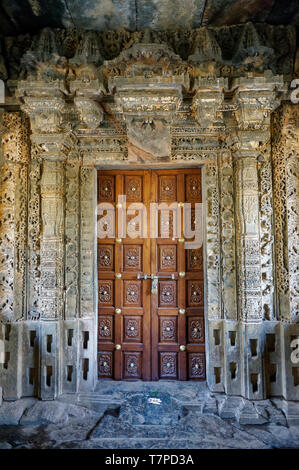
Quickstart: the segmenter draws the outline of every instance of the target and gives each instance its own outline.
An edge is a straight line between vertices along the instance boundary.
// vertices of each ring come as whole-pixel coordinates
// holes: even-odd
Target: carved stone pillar
[[[64,163],[68,149],[68,138],[63,132],[61,127],[65,105],[63,93],[64,89],[59,81],[50,84],[29,81],[20,83],[19,90],[25,104],[23,108],[30,117],[32,132],[31,140],[35,161],[39,163],[40,167],[34,166],[31,170],[36,173],[35,178],[40,178],[40,201],[36,200],[40,205],[41,220],[38,229],[40,233],[39,258],[40,284],[37,292],[32,290],[29,299],[33,310],[32,302],[34,296],[38,305],[35,307],[36,317],[41,320],[39,327],[39,344],[40,366],[39,393],[42,399],[54,399],[59,390],[60,331],[60,321],[63,317],[64,307],[64,169]],[[35,237],[31,242],[31,248],[34,248]],[[34,191],[34,177],[31,173]],[[34,272],[31,268],[31,280]]]
[[[274,77],[270,74],[266,73],[264,77],[239,79],[234,83],[237,88],[235,94],[235,102],[238,107],[236,117],[238,125],[234,165],[235,173],[236,242],[237,264],[237,283],[238,315],[242,325],[241,355],[243,359],[241,366],[242,381],[241,386],[242,394],[248,398],[254,399],[261,399],[266,397],[266,372],[265,363],[266,357],[264,352],[265,344],[265,336],[263,320],[273,320],[275,316],[273,300],[273,255],[272,248],[268,246],[267,237],[271,239],[272,219],[265,214],[269,208],[269,202],[264,201],[265,169],[265,157],[262,153],[270,139],[270,113],[277,105],[275,88],[283,86],[280,77]],[[271,193],[272,185],[268,188],[270,199],[270,211],[272,206]],[[264,287],[270,283],[270,292]],[[275,345],[278,349],[279,339]],[[277,372],[277,379],[281,378]]]
[[[260,172],[259,162],[263,161],[264,157],[261,153],[261,149],[270,139],[270,113],[277,105],[275,88],[282,86],[281,77],[274,77],[266,72],[265,77],[237,79],[235,83],[237,87],[235,94],[235,102],[238,106],[236,117],[238,125],[237,136],[237,150],[235,154],[236,224],[237,250],[239,268],[238,273],[238,297],[239,319],[248,323],[262,321],[265,317],[262,299],[262,252],[261,239],[262,235],[260,205]],[[273,319],[273,310],[270,314]]]

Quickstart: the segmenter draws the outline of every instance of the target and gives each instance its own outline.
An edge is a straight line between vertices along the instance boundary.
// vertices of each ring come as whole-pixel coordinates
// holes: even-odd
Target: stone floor
[[[252,403],[240,398],[228,399],[223,395],[210,393],[204,384],[164,382],[153,383],[137,382],[114,382],[106,381],[101,383],[94,394],[65,395],[55,402],[44,402],[29,398],[13,402],[3,402],[0,408],[0,449],[34,449],[47,448],[72,449],[76,448],[127,449],[237,449],[299,448],[299,422],[297,416],[298,402],[291,407],[281,400],[256,402]]]

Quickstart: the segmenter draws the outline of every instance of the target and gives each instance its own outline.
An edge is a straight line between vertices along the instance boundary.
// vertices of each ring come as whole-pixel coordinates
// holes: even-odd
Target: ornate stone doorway
[[[162,379],[183,380],[190,379],[205,380],[204,290],[203,267],[203,248],[201,240],[197,241],[195,234],[201,232],[201,218],[200,210],[202,199],[201,169],[180,169],[176,170],[98,171],[98,378],[158,380]],[[186,234],[187,225],[184,219],[190,217],[190,232],[189,245],[182,235]],[[124,211],[116,216],[115,207]],[[119,202],[121,198],[125,199],[125,203]],[[183,219],[180,229],[178,222]]]

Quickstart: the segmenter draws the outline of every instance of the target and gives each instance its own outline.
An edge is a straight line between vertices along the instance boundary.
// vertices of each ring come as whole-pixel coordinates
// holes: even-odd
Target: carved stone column
[[[41,212],[39,258],[40,284],[37,299],[38,305],[35,316],[41,320],[39,331],[40,375],[39,386],[39,393],[42,399],[54,399],[58,392],[59,386],[60,321],[63,317],[64,305],[64,167],[68,145],[68,140],[61,127],[65,106],[63,85],[58,81],[49,84],[36,81],[20,82],[19,91],[24,101],[23,109],[27,112],[30,117],[32,132],[31,140],[35,159],[40,162],[40,167],[35,169],[40,180],[40,214]],[[32,295],[29,299],[32,303]]]
[[[234,84],[237,88],[235,92],[235,102],[238,107],[236,114],[238,127],[236,136],[234,168],[235,172],[236,241],[237,265],[237,283],[238,315],[242,325],[241,355],[243,359],[241,366],[242,381],[241,386],[242,394],[248,398],[262,399],[266,397],[265,354],[265,337],[263,320],[274,320],[273,288],[271,297],[265,288],[265,279],[273,285],[273,265],[271,252],[265,243],[265,230],[272,230],[272,222],[268,228],[264,227],[269,221],[265,222],[265,202],[261,193],[261,177],[264,185],[265,176],[260,167],[266,158],[261,152],[270,139],[270,113],[277,105],[275,89],[282,86],[281,77],[274,77],[267,72],[264,77],[238,79]],[[280,380],[278,372],[276,379]],[[268,299],[264,301],[265,294]],[[270,198],[270,208],[272,203]]]

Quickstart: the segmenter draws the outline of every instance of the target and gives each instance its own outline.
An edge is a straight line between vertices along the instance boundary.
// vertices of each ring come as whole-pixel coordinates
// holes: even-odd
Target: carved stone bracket
[[[21,81],[18,86],[18,95],[24,103],[22,107],[23,111],[30,115],[31,126],[34,133],[52,133],[59,132],[62,121],[62,116],[65,106],[64,94],[66,91],[64,83],[60,80],[55,80],[49,84],[38,81],[31,81]]]
[[[282,76],[273,76],[272,71],[266,71],[263,77],[255,77],[251,76],[234,79],[232,88],[236,89],[234,101],[238,106],[236,113],[236,118],[240,129],[247,130],[257,130],[262,129],[265,124],[269,131],[270,121],[270,114],[280,103],[277,93],[282,91],[284,87],[283,78]]]
[[[130,144],[155,157],[169,157],[171,150],[171,141],[170,126],[177,110],[182,100],[182,92],[185,85],[188,89],[189,83],[188,78],[184,71],[184,62],[164,45],[152,44],[136,44],[130,49],[122,53],[118,59],[105,63],[106,73],[110,71],[113,65],[120,70],[119,76],[110,77],[108,83],[109,91],[115,93],[115,100],[119,113],[126,123],[128,138]]]
[[[222,106],[224,97],[224,89],[227,89],[228,85],[227,79],[219,78],[210,79],[210,80],[199,77],[195,80],[194,89],[196,92],[193,101],[192,108],[198,122],[204,129],[215,121],[218,113]],[[221,120],[222,115],[218,117]]]
[[[70,82],[70,91],[75,94],[74,102],[79,112],[81,120],[87,127],[87,128],[94,129],[98,128],[103,120],[104,114],[103,110],[100,104],[100,101],[104,94],[104,88],[98,79],[94,80],[90,80],[86,81],[76,80]]]

